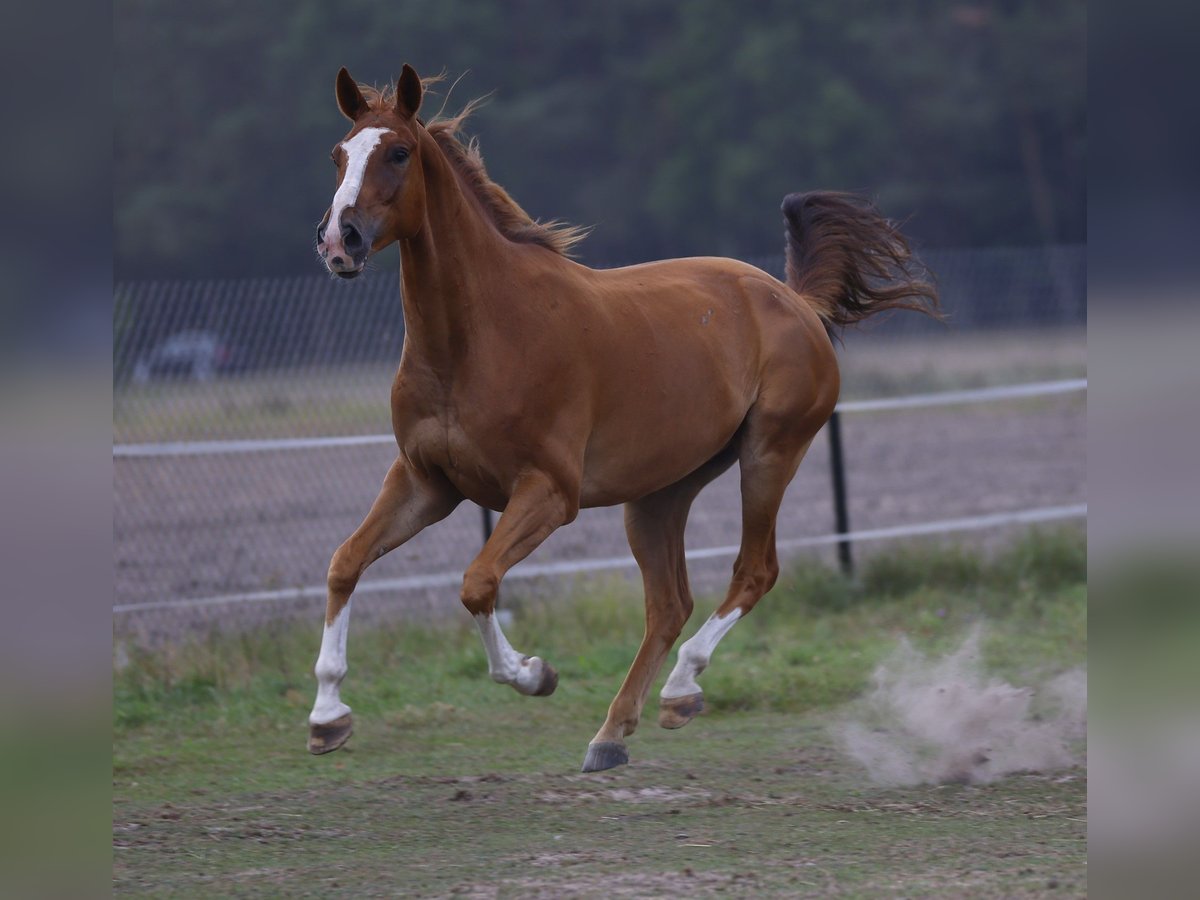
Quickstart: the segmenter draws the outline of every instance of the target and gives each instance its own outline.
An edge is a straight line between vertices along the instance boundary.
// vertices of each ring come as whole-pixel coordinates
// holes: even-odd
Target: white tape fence
[[[396,437],[390,434],[296,438],[166,442],[117,444],[113,448],[113,458],[151,458],[177,456],[202,456],[287,450],[321,449],[393,443]],[[1087,390],[1087,379],[1070,379],[1025,384],[921,394],[861,401],[845,401],[838,404],[836,411],[846,413],[879,411],[987,402],[1063,394]]]
[[[992,513],[777,541],[780,550],[978,530],[1009,525],[1048,522],[1087,517],[1087,504],[1075,503]],[[118,444],[113,447],[114,460],[198,457],[384,445],[394,441],[393,434],[379,435],[258,440],[237,440]],[[839,413],[876,412],[1054,396],[1087,390],[1087,379],[1063,380],[845,402],[838,405]],[[114,604],[113,615],[132,614],[144,611],[193,608],[323,598],[327,589],[318,585]],[[518,564],[507,577],[511,579],[552,577],[631,568],[637,564],[630,555]],[[355,593],[437,588],[460,584],[462,570],[436,572],[396,578],[380,578],[361,581]],[[736,556],[738,545],[721,545],[689,550],[686,555],[691,561]]]

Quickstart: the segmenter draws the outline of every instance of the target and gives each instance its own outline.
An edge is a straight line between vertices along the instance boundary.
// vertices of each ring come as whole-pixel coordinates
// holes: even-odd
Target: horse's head
[[[330,154],[338,170],[338,184],[332,203],[317,229],[317,250],[330,272],[349,279],[361,272],[369,254],[384,248],[394,241],[413,236],[419,231],[424,217],[424,183],[419,157],[419,134],[421,126],[416,117],[422,98],[422,84],[414,69],[405,64],[390,103],[382,94],[368,101],[345,67],[338,72],[335,92],[340,111],[354,123],[346,136]]]

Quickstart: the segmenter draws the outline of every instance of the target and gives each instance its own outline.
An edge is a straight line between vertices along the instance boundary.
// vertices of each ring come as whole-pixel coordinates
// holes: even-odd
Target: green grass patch
[[[451,624],[351,628],[345,699],[354,708],[356,735],[342,752],[314,759],[303,751],[320,627],[279,626],[152,651],[132,651],[114,677],[114,872],[119,890],[188,895],[395,894],[400,877],[411,895],[441,895],[503,876],[503,895],[590,896],[624,884],[636,895],[725,891],[826,894],[832,888],[871,893],[1020,896],[1053,881],[1082,884],[1083,779],[1018,778],[983,788],[877,789],[834,750],[826,726],[837,707],[861,693],[871,673],[903,634],[927,652],[952,649],[975,622],[987,622],[984,658],[992,672],[1019,685],[1082,664],[1086,656],[1085,544],[1080,529],[1034,532],[989,559],[952,546],[903,549],[869,559],[856,582],[812,561],[796,566],[721,645],[701,679],[710,711],[679,733],[656,728],[653,693],[642,726],[629,742],[633,765],[591,777],[574,774],[636,651],[643,625],[642,597],[620,581],[591,587],[558,604],[511,597],[513,646],[548,658],[560,671],[559,689],[551,698],[526,698],[487,679],[485,656],[469,616]],[[714,604],[702,598],[684,637],[698,628]],[[973,855],[981,843],[993,842],[997,855]],[[746,854],[766,853],[762,865],[747,866]],[[469,859],[453,852],[464,840],[473,848]]]
[[[985,649],[998,674],[1018,679],[1033,669],[1082,663],[1086,650],[1086,550],[1079,528],[1034,531],[990,559],[956,545],[915,546],[872,556],[856,582],[819,563],[804,562],[785,572],[776,588],[722,643],[703,682],[715,715],[747,709],[794,713],[839,704],[859,692],[872,669],[902,633],[932,652],[946,649],[978,620],[991,623]],[[114,674],[114,724],[117,738],[218,722],[237,728],[287,711],[302,720],[315,686],[311,671],[319,641],[319,625],[288,623],[237,634],[217,634],[179,646],[128,651],[128,663]],[[487,681],[485,656],[473,624],[465,614],[454,623],[391,624],[351,630],[345,697],[362,719],[388,715],[419,702],[485,713],[510,695]],[[602,718],[598,698],[612,698],[642,637],[644,613],[640,593],[616,579],[554,605],[517,596],[505,604],[516,613],[508,632],[513,645],[551,660],[561,673],[559,692],[574,706],[587,703]],[[700,600],[684,639],[705,620],[713,601]]]

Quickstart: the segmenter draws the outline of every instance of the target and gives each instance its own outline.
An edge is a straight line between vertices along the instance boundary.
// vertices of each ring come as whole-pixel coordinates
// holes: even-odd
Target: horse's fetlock
[[[697,675],[705,669],[709,662],[709,656],[701,649],[693,645],[688,641],[681,646],[679,653],[679,661],[690,667],[693,671]]]
[[[319,660],[314,669],[314,673],[319,682],[336,682],[340,683],[344,678],[348,671],[348,666],[344,663],[338,663],[324,662]]]

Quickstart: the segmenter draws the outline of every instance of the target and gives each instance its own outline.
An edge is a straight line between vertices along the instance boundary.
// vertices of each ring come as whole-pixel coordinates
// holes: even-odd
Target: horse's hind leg
[[[317,697],[309,719],[310,731],[308,747],[313,754],[323,754],[340,748],[352,734],[350,708],[340,700],[340,685],[347,671],[346,649],[351,595],[363,571],[374,561],[411,538],[427,526],[445,518],[462,499],[448,484],[439,484],[417,477],[401,457],[392,466],[370,511],[358,529],[335,552],[329,567],[326,617],[320,652],[315,668],[318,685]]]
[[[734,572],[725,600],[697,632],[680,646],[676,663],[660,694],[660,726],[676,729],[688,723],[703,707],[703,695],[696,679],[707,666],[715,647],[741,617],[748,613],[774,585],[779,571],[775,542],[775,524],[782,498],[819,425],[812,424],[805,428],[799,417],[757,415],[752,411],[747,423],[740,454],[743,530],[740,551],[734,565]]]
[[[635,730],[651,686],[693,609],[684,553],[684,532],[690,506],[701,489],[730,465],[735,457],[732,448],[681,482],[625,506],[625,524],[629,543],[643,576],[645,597],[646,623],[643,641],[621,688],[610,706],[606,720],[590,744],[582,770],[588,772],[607,769],[629,761],[624,739]]]

